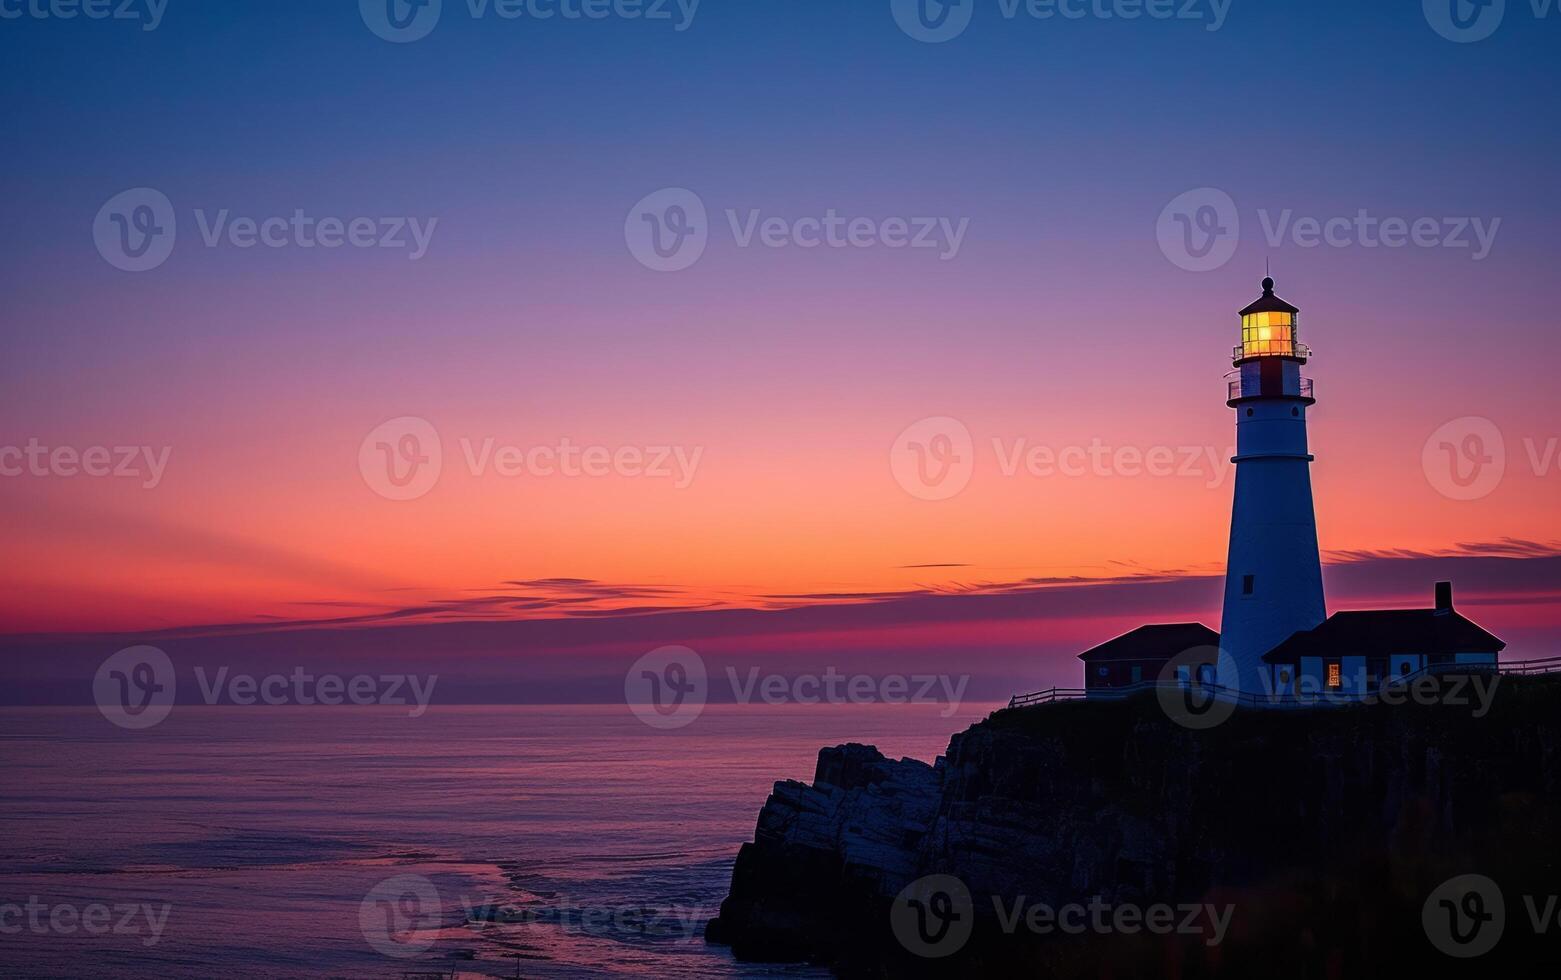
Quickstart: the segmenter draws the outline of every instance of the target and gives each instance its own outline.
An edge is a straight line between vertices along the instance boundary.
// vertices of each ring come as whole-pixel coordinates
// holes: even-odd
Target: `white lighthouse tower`
[[[1263,279],[1263,296],[1241,311],[1241,343],[1232,352],[1236,369],[1229,384],[1228,403],[1237,413],[1236,479],[1222,622],[1220,684],[1260,695],[1271,690],[1262,656],[1295,633],[1319,626],[1326,616],[1311,479],[1306,416],[1314,402],[1312,381],[1300,372],[1312,352],[1297,337],[1298,309],[1274,295],[1272,278]]]

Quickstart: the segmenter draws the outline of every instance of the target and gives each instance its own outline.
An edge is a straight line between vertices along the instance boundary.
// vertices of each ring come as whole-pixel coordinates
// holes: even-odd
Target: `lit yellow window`
[[[1331,663],[1327,665],[1327,686],[1330,688],[1338,688],[1342,686],[1342,672],[1341,665],[1337,663]]]
[[[1295,334],[1293,314],[1281,312],[1263,312],[1245,315],[1242,319],[1242,334],[1243,356],[1293,355],[1295,351]]]

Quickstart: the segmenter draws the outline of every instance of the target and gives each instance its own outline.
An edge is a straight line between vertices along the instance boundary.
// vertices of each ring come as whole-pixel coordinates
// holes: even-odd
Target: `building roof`
[[[1447,655],[1459,653],[1499,653],[1507,644],[1453,609],[1409,609],[1347,612],[1337,613],[1315,629],[1295,633],[1264,656],[1264,662],[1294,664],[1303,656],[1386,656],[1396,654]]]
[[[1097,646],[1079,655],[1079,659],[1088,662],[1162,659],[1166,660],[1194,648],[1206,646],[1218,647],[1219,634],[1200,623],[1151,624],[1140,627]]]
[[[1262,283],[1264,292],[1260,298],[1242,310],[1238,315],[1243,317],[1251,314],[1265,312],[1281,312],[1293,314],[1299,313],[1299,309],[1276,296],[1273,291],[1274,287],[1274,282],[1272,278],[1265,278]]]

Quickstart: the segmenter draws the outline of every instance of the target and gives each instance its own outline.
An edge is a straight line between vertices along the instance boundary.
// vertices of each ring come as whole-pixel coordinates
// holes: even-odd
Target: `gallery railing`
[[[1066,701],[1116,701],[1159,690],[1195,692],[1212,699],[1256,708],[1303,708],[1355,703],[1360,697],[1378,693],[1337,690],[1296,693],[1242,691],[1216,684],[1181,680],[1151,680],[1121,687],[1092,689],[1056,688],[1011,697],[1008,708],[1030,707]],[[1450,663],[1431,665],[1414,672],[1385,679],[1377,688],[1406,685],[1421,677],[1448,674],[1494,673],[1515,676],[1532,676],[1561,674],[1561,657],[1547,659],[1491,664],[1469,663]]]
[[[1309,377],[1300,377],[1298,381],[1298,389],[1295,394],[1302,398],[1315,399],[1315,387],[1314,380]],[[1233,401],[1249,396],[1244,388],[1242,379],[1235,378],[1228,381],[1228,400]],[[1254,390],[1250,395],[1254,397],[1261,395],[1260,391]]]

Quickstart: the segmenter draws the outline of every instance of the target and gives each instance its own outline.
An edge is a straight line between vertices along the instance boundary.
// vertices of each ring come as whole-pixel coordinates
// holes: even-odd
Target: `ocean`
[[[163,723],[142,732],[117,729],[94,708],[0,708],[0,977],[41,978],[444,977],[816,977],[817,968],[743,965],[701,937],[726,892],[738,846],[751,838],[759,809],[776,779],[810,780],[819,748],[848,741],[873,743],[888,755],[933,760],[951,735],[998,706],[970,703],[948,718],[946,705],[709,705],[692,725],[667,732],[643,725],[625,706],[434,706],[419,718],[398,707],[177,707]]]

